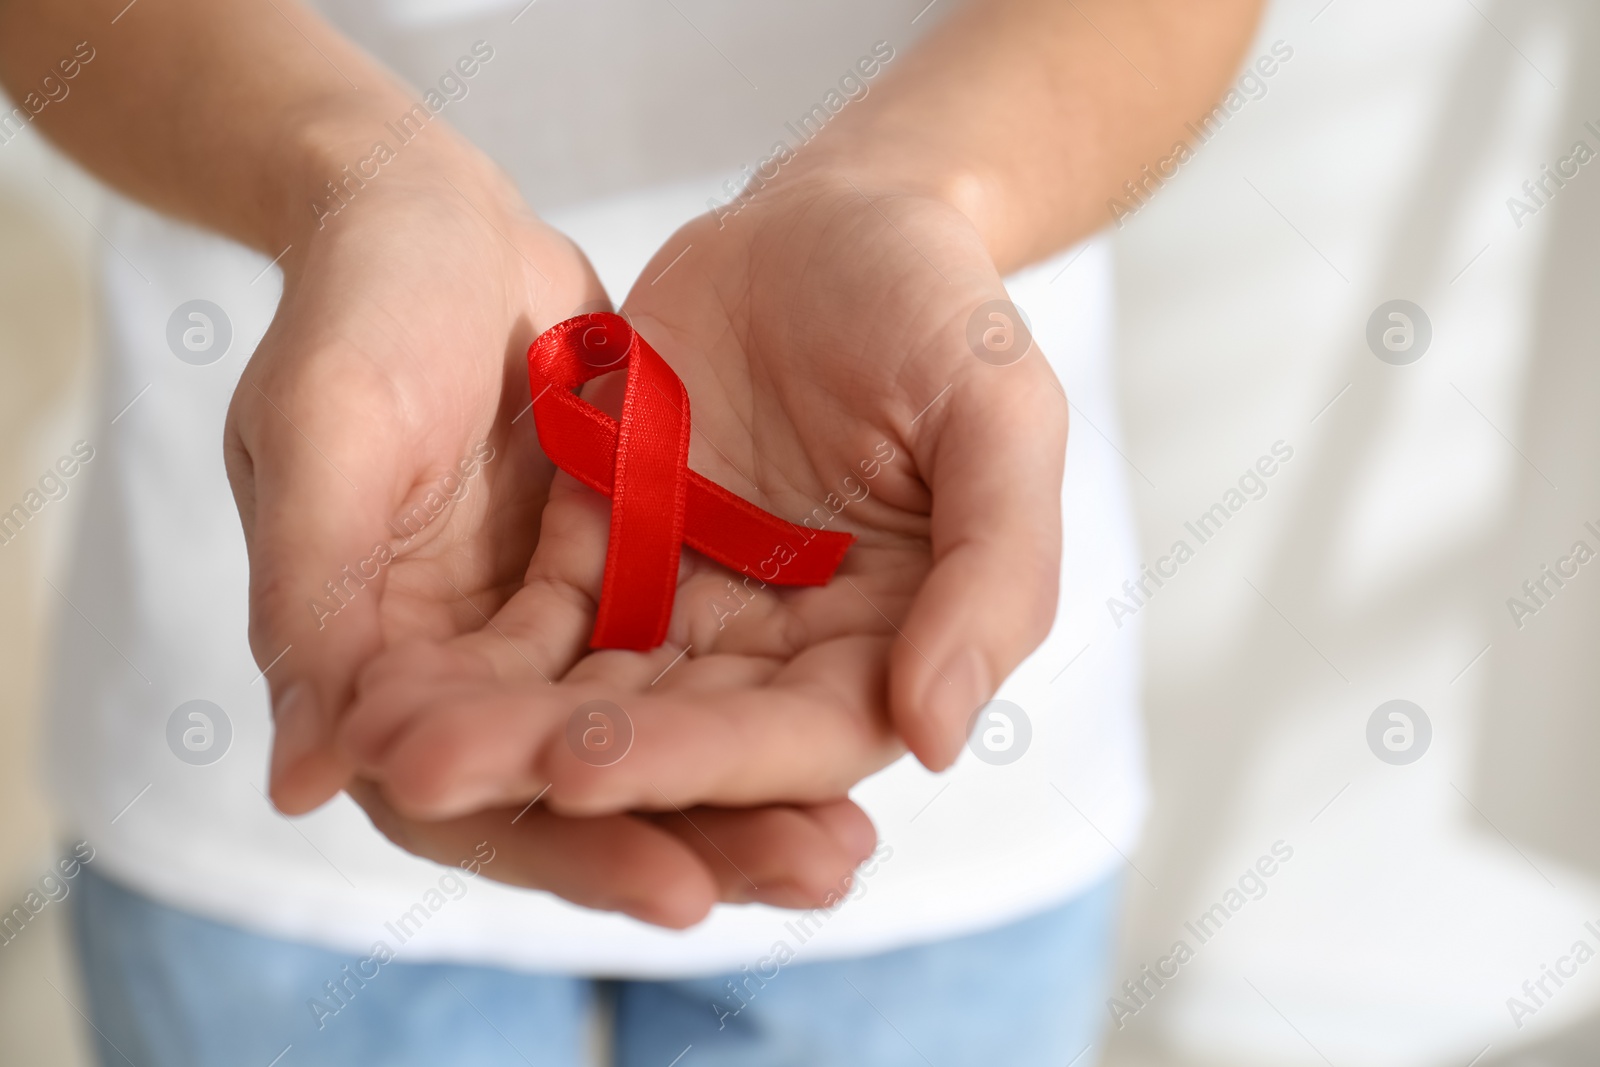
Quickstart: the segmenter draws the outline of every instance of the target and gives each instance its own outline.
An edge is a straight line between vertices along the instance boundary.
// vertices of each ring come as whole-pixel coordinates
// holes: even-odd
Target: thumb
[[[910,749],[932,770],[942,770],[958,757],[974,713],[1048,633],[1054,620],[1059,584],[1061,532],[1060,499],[1067,429],[1067,403],[1037,348],[1020,362],[1007,367],[977,366],[955,384],[950,402],[910,444],[931,490],[933,566],[917,594],[890,656],[890,707],[895,726]]]
[[[345,786],[351,772],[332,743],[336,721],[352,697],[358,670],[380,647],[378,605],[393,534],[387,529],[395,479],[392,443],[375,440],[370,422],[348,412],[336,419],[326,405],[295,403],[293,395],[328,394],[320,390],[277,390],[246,375],[229,415],[228,470],[244,526],[250,565],[250,644],[270,690],[275,728],[268,787],[275,805],[286,814],[300,814],[318,807]]]

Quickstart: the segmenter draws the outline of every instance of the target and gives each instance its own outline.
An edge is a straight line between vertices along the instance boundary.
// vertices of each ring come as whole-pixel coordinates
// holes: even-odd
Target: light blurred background
[[[1287,0],[1273,5],[1250,59],[1282,40],[1294,54],[1117,235],[1122,403],[1146,560],[1154,561],[1276,441],[1293,448],[1263,499],[1246,504],[1141,610],[1155,811],[1126,874],[1130,892],[1116,981],[1137,980],[1182,938],[1195,956],[1112,1031],[1106,1061],[1116,1067],[1589,1067],[1600,1060],[1600,962],[1584,966],[1519,1025],[1506,1005],[1581,938],[1600,948],[1600,845],[1595,764],[1600,755],[1600,568],[1585,567],[1519,629],[1505,604],[1523,585],[1600,525],[1600,363],[1596,354],[1600,164],[1585,166],[1519,227],[1506,202],[1581,141],[1600,151],[1600,16],[1591,0]],[[79,435],[92,341],[95,188],[29,132],[0,148],[0,498],[9,507]],[[42,636],[61,602],[48,585],[73,525],[70,494],[0,552],[0,832],[0,900],[9,908],[58,851],[33,760]],[[85,1063],[60,907],[50,907],[0,954],[0,1065]],[[1391,699],[1414,701],[1432,725],[1426,752],[1408,765],[1384,763],[1367,744],[1368,717]],[[1381,362],[1365,339],[1370,316],[1393,299],[1415,302],[1431,322],[1431,343],[1413,363]],[[1279,841],[1294,854],[1204,945],[1187,929]],[[1107,597],[1129,575],[1106,575]]]
[[[0,496],[7,511],[80,436],[77,429],[87,418],[95,312],[91,279],[98,238],[89,221],[96,209],[97,193],[92,181],[57,156],[31,130],[0,146]],[[0,911],[9,912],[54,864],[61,851],[39,781],[40,691],[48,622],[57,606],[50,586],[64,557],[78,498],[69,493],[40,512],[19,535],[0,547],[0,677],[0,902]],[[0,1067],[88,1065],[78,1006],[84,1005],[70,967],[64,908],[52,903],[0,950]]]

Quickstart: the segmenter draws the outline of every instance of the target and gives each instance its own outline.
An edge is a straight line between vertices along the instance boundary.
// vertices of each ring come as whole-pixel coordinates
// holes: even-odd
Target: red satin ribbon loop
[[[644,650],[664,642],[676,589],[681,546],[685,544],[729,568],[774,585],[821,586],[832,577],[854,537],[797,525],[768,513],[687,468],[690,425],[688,394],[677,375],[623,317],[608,312],[571,317],[539,335],[527,353],[534,414],[540,445],[558,467],[612,500],[609,539],[601,596],[590,647]],[[575,395],[575,389],[595,377],[625,368],[627,375],[620,423]]]

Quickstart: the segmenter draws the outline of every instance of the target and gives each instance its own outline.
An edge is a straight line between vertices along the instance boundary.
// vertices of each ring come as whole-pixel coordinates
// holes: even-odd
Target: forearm
[[[898,61],[867,98],[845,110],[800,162],[800,171],[835,170],[880,189],[926,192],[957,205],[975,223],[1000,269],[1007,272],[1067,246],[1108,222],[1106,204],[1143,165],[1170,154],[1175,142],[1188,139],[1183,123],[1210,108],[1233,73],[1254,28],[1263,0],[975,0],[952,15],[908,56]]]
[[[274,256],[319,221],[310,205],[327,197],[326,182],[341,179],[340,167],[368,156],[385,127],[414,103],[387,73],[296,0],[145,0],[123,10],[126,0],[0,0],[0,82],[33,119],[42,132],[110,185],[163,211],[212,228]],[[458,137],[431,123],[398,169],[422,170],[442,153],[462,151]],[[94,55],[69,81],[60,65],[82,42]],[[47,74],[66,94],[52,101],[40,89]]]

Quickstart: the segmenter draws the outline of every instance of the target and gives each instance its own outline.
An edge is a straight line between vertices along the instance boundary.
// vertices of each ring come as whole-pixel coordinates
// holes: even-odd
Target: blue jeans
[[[447,963],[388,963],[335,1014],[317,1020],[307,1001],[355,958],[316,947],[264,937],[167,907],[86,869],[72,898],[75,929],[101,1064],[140,1067],[443,1067],[447,1065],[583,1067],[595,1001],[608,997],[617,1067],[783,1067],[864,1063],[877,1067],[952,1067],[988,1063],[1017,1067],[1090,1067],[1101,1029],[1120,880],[1110,879],[1065,905],[987,932],[859,958],[791,964],[760,988],[751,988],[739,1013],[726,983],[743,975],[660,981],[610,981]]]

